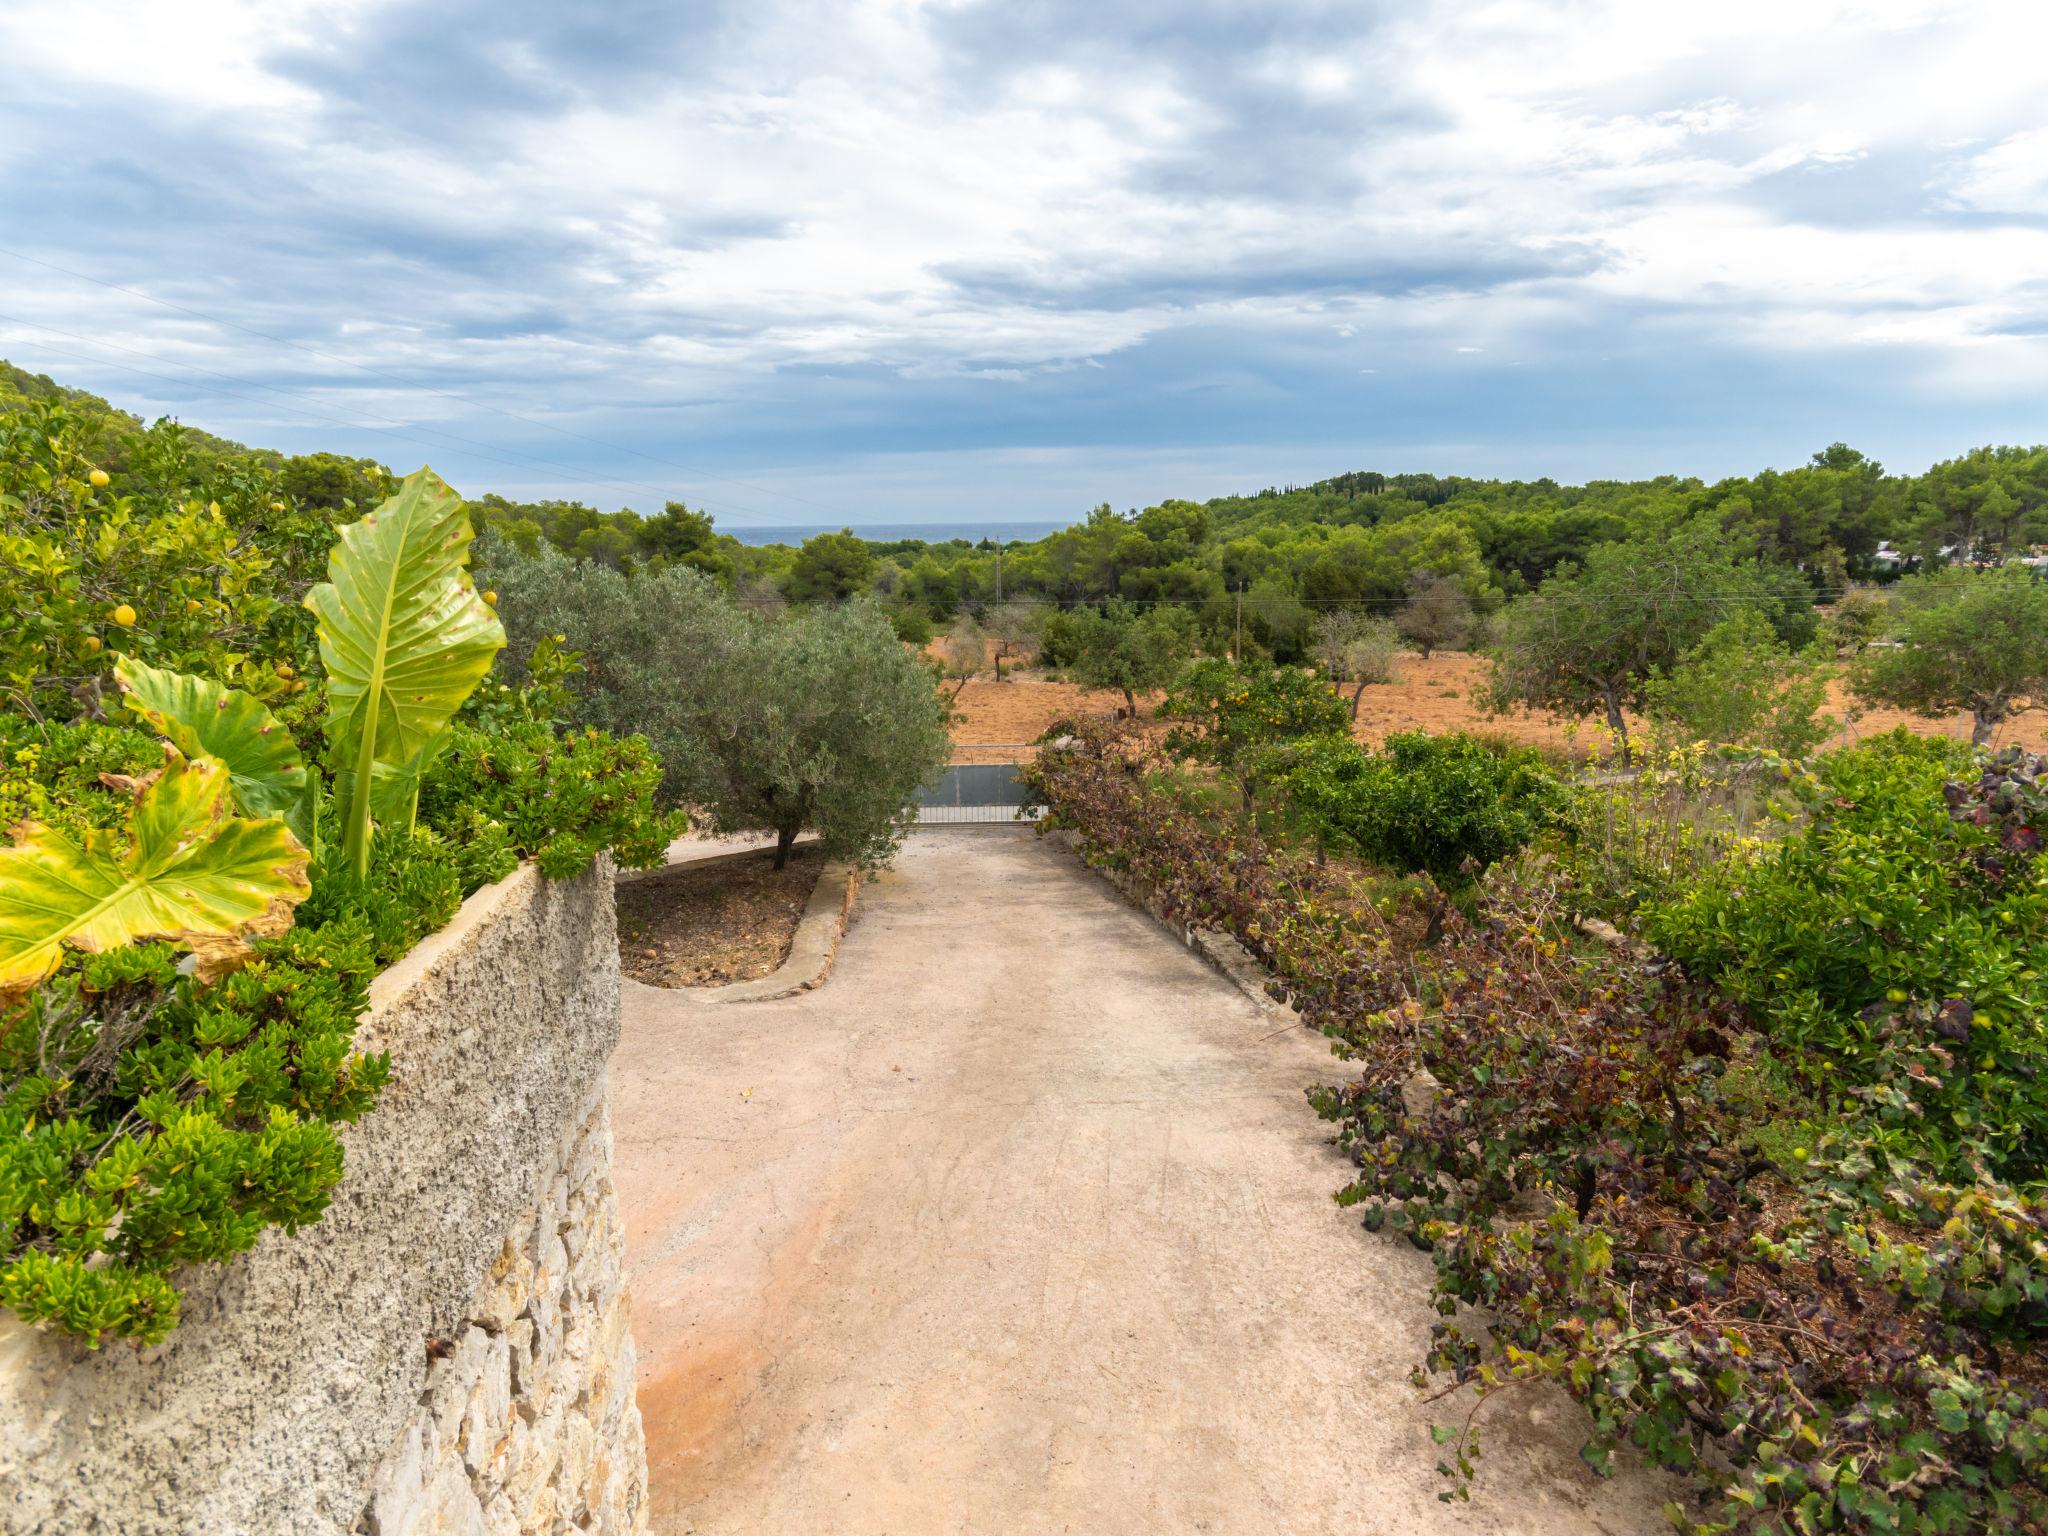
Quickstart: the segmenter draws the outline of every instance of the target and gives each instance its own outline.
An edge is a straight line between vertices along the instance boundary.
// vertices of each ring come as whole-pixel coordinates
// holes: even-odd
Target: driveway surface
[[[1475,1502],[1444,1505],[1425,1408],[1407,1378],[1428,1334],[1428,1260],[1395,1238],[1371,1236],[1329,1200],[1346,1172],[1301,1089],[1342,1072],[1321,1040],[1277,1022],[1077,863],[1024,830],[965,829],[913,834],[896,867],[865,887],[830,981],[780,1002],[718,1006],[627,982],[624,1041],[613,1063],[617,1152],[657,1536],[679,1533],[1106,1533],[1653,1532],[1666,1487],[1644,1476],[1599,1485],[1576,1459],[1582,1421],[1562,1396],[1516,1392],[1491,1406]]]

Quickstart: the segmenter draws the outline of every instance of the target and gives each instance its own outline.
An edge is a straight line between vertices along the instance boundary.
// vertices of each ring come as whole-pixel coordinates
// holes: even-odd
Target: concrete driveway
[[[1479,1489],[1471,1505],[1443,1505],[1425,1408],[1407,1379],[1428,1332],[1428,1260],[1396,1239],[1368,1235],[1329,1199],[1347,1175],[1301,1089],[1342,1072],[1322,1041],[1272,1019],[1064,853],[1009,828],[916,833],[894,869],[867,886],[829,983],[781,1002],[713,1007],[629,982],[614,1076],[616,1136],[656,1533],[964,1533],[1653,1532],[1667,1488],[1645,1476],[1599,1485],[1575,1458],[1582,1423],[1563,1397],[1519,1392],[1491,1407]]]

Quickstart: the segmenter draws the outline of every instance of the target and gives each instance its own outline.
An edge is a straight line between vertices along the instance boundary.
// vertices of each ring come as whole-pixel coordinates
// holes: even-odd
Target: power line
[[[0,254],[22,261],[270,342],[307,355],[342,364],[405,388],[453,400],[610,451],[642,458],[693,477],[737,485],[829,512],[836,519],[847,520],[843,511],[805,497],[687,465],[606,441],[455,392],[417,383],[353,359],[260,330],[8,248],[0,247]]]

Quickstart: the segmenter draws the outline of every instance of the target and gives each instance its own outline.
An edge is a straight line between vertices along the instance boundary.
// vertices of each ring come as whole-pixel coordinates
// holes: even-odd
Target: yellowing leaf
[[[88,831],[83,848],[45,827],[28,822],[16,829],[16,845],[0,850],[0,997],[33,987],[59,968],[65,946],[92,952],[152,939],[183,941],[200,950],[203,974],[230,967],[246,935],[279,932],[290,925],[291,909],[308,894],[304,850],[279,819],[233,820],[223,816],[229,773],[216,758],[188,759],[167,747],[165,769],[138,789],[126,840],[111,831]]]
[[[127,706],[190,760],[205,756],[219,759],[228,769],[240,809],[254,815],[284,814],[305,794],[306,773],[297,744],[262,703],[249,694],[200,677],[154,668],[131,657],[117,657],[116,678]]]

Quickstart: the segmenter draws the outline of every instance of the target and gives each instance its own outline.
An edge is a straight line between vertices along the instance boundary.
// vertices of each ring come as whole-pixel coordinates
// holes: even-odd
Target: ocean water
[[[852,531],[864,539],[880,542],[915,539],[936,543],[959,537],[975,544],[984,538],[997,541],[1034,541],[1072,525],[1069,521],[1049,520],[1037,521],[853,524]],[[719,524],[716,531],[730,535],[747,545],[782,543],[796,545],[817,534],[838,531],[842,525],[730,526]]]

